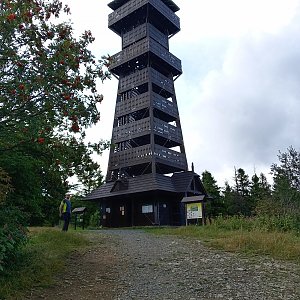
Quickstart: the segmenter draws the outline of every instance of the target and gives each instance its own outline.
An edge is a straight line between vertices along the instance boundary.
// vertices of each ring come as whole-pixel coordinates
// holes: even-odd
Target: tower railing
[[[185,154],[167,148],[159,145],[155,145],[154,152],[152,152],[150,145],[144,145],[144,146],[133,148],[119,152],[113,153],[110,156],[110,162],[109,169],[114,170],[140,164],[144,164],[152,161],[152,158],[155,157],[156,161],[163,164],[175,167],[179,169],[186,170],[186,159]]]
[[[116,106],[116,112],[115,110],[116,116],[116,117],[140,110],[144,108],[145,108],[149,107],[150,103],[150,92],[145,92],[147,93],[144,93],[135,97],[127,99],[126,101],[118,102]]]
[[[135,97],[130,98],[125,101],[119,102],[116,105],[116,109],[115,113],[117,118],[118,117],[124,115],[149,107],[151,102],[150,93],[151,92],[147,92],[142,94]],[[178,114],[178,110],[177,105],[163,97],[155,93],[152,93],[153,107],[175,118]]]
[[[145,68],[143,69],[135,72],[129,75],[119,79],[119,88],[118,92],[120,93],[125,92],[141,85],[150,81],[150,77],[152,81],[152,82],[161,88],[166,90],[167,91],[172,94],[174,93],[174,83],[172,79],[170,79],[152,68]]]
[[[167,148],[162,146],[156,145],[155,148],[154,155],[156,159],[157,162],[160,162],[164,164],[171,165],[175,167],[185,169],[186,167],[186,157],[185,155],[181,153]]]
[[[152,82],[153,83],[165,90],[172,94],[174,94],[174,84],[173,80],[172,80],[167,77],[163,75],[159,72],[153,69],[154,68],[148,68],[150,69]]]
[[[157,42],[161,44],[164,48],[168,49],[169,47],[168,37],[157,29],[152,25],[148,23],[148,24],[145,23],[124,34],[122,37],[122,47],[123,49],[147,37],[148,34],[153,39]]]
[[[152,154],[151,147],[150,145],[143,145],[145,146],[138,147],[123,151],[115,153],[110,154],[110,164],[109,169],[113,170],[116,169],[144,163],[151,162],[152,158]]]
[[[141,120],[135,121],[131,123],[114,128],[113,131],[112,138],[115,143],[119,143],[119,142],[145,135],[150,134],[151,130],[151,122],[149,117]],[[180,143],[182,142],[182,135],[181,130],[174,126],[157,118],[154,118],[153,125],[153,132],[158,135],[175,142]]]
[[[180,143],[181,143],[183,138],[182,135],[181,130],[180,130],[176,127],[161,120],[154,117],[153,128],[154,133],[173,141]]]
[[[149,24],[149,36],[152,38],[164,47],[169,50],[169,40],[167,36],[153,26],[154,25]]]
[[[119,79],[119,85],[118,92],[121,93],[125,92],[139,86],[143,84],[148,83],[149,79],[149,73],[148,68],[147,68],[140,70],[133,73],[129,75],[123,77]]]
[[[126,140],[131,139],[148,134],[150,134],[151,129],[151,125],[150,118],[144,118],[146,119],[139,120],[122,126],[116,127],[113,130],[112,139],[117,143]]]
[[[166,63],[172,67],[174,75],[182,74],[181,60],[174,55],[169,52],[166,48],[162,46],[156,41],[150,38],[145,38],[137,42],[114,55],[111,57],[112,62],[110,66],[110,70],[114,73],[118,73],[117,68],[125,63],[130,61],[141,56],[146,53],[151,52]]]
[[[180,29],[180,18],[169,8],[161,1],[159,0],[131,0],[110,14],[109,13],[108,20],[108,26],[109,28],[113,27],[113,25],[131,14],[136,11],[140,8],[148,4],[150,4],[157,9],[157,11],[161,14],[162,18],[165,18],[175,26],[179,29]]]
[[[155,93],[153,93],[153,107],[158,109],[174,117],[178,116],[178,110],[177,105],[163,97]]]

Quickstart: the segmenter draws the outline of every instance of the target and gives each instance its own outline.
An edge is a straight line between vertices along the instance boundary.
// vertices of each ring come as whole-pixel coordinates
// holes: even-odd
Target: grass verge
[[[53,228],[30,228],[30,241],[20,252],[18,256],[11,264],[9,268],[4,274],[0,274],[0,299],[23,299],[22,296],[29,290],[34,287],[44,287],[53,283],[53,279],[54,275],[63,270],[65,258],[73,251],[81,248],[87,245],[88,243],[84,236],[75,232],[61,232],[60,230]]]
[[[250,230],[238,229],[240,230],[228,230],[211,225],[205,226],[190,226],[174,228],[149,228],[144,230],[157,234],[175,235],[183,237],[195,238],[201,240],[211,247],[227,251],[243,253],[251,255],[265,255],[275,259],[288,260],[300,263],[300,236],[293,232],[279,232],[275,231],[269,232],[256,229]]]

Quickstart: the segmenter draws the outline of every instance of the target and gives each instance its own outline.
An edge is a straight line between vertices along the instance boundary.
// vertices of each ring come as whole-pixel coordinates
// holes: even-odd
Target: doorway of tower
[[[164,202],[158,202],[157,208],[158,212],[159,213],[157,213],[159,221],[159,225],[163,226],[170,225],[170,206],[168,202],[166,201],[162,201]]]

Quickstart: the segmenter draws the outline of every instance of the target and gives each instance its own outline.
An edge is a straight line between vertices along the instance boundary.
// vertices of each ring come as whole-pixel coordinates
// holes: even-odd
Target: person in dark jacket
[[[71,217],[71,211],[72,207],[71,202],[71,198],[69,194],[68,193],[63,201],[62,199],[59,209],[59,213],[60,217],[63,217],[64,222],[63,226],[62,231],[68,231],[68,229]]]

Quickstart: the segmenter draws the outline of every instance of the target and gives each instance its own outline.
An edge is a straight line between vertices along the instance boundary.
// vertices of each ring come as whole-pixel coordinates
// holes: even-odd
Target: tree
[[[235,186],[235,200],[236,208],[238,213],[246,216],[250,216],[254,208],[250,196],[250,184],[249,177],[242,168],[238,168],[237,171],[235,168],[235,177],[234,177],[236,185]]]
[[[85,32],[78,41],[73,38],[71,26],[67,23],[53,25],[50,21],[52,17],[59,18],[62,8],[62,4],[59,0],[48,1],[34,0],[21,1],[13,0],[3,0],[1,4],[1,33],[0,37],[1,47],[0,84],[1,110],[0,121],[1,127],[6,126],[9,133],[13,133],[13,138],[7,135],[8,140],[1,141],[1,150],[13,147],[16,143],[15,136],[35,138],[37,142],[41,144],[46,143],[54,127],[65,134],[69,131],[84,135],[83,129],[99,121],[99,113],[97,107],[97,103],[102,101],[103,96],[96,93],[96,79],[104,79],[109,75],[101,70],[105,62],[101,61],[97,62],[87,47],[94,39],[89,31]],[[69,14],[69,8],[65,6],[64,11]]]
[[[208,201],[206,205],[206,213],[209,219],[216,216],[224,214],[225,211],[223,199],[220,194],[220,189],[218,185],[217,186],[217,182],[209,171],[205,171],[202,173],[202,177],[201,179],[206,191],[211,198],[212,196],[212,200]]]
[[[264,214],[265,208],[269,207],[269,204],[272,198],[271,197],[271,187],[267,180],[266,176],[265,176],[262,172],[259,177],[255,174],[252,177],[250,184],[250,202],[252,206],[251,210],[256,212],[254,213]]]
[[[235,174],[234,178],[235,182],[235,189],[238,194],[244,197],[249,196],[250,188],[249,176],[248,176],[242,168],[238,168],[237,171],[235,168]]]
[[[236,200],[238,199],[236,191],[232,188],[228,182],[229,181],[225,181],[225,185],[223,191],[222,191],[224,198],[224,202],[226,214],[231,216],[240,213],[239,204],[240,203]]]
[[[230,215],[235,215],[242,214],[240,215],[250,216],[252,212],[252,207],[250,199],[250,184],[249,177],[242,168],[238,168],[240,169],[235,169],[235,173],[234,180],[235,184],[232,188],[226,181],[224,192],[224,200],[226,207],[227,213]]]
[[[287,152],[283,153],[279,151],[278,157],[280,164],[272,164],[271,169],[273,176],[274,183],[273,186],[273,196],[274,200],[280,205],[281,214],[299,214],[300,210],[300,154],[292,146],[287,149]]]
[[[271,171],[275,179],[279,177],[285,177],[291,187],[295,189],[300,192],[300,152],[297,152],[291,145],[287,150],[287,152],[282,153],[280,150],[279,153],[278,158],[280,163],[279,165],[274,163],[271,167]]]
[[[33,210],[33,204],[37,204],[37,213],[46,214],[42,204],[56,200],[71,187],[67,179],[74,174],[88,191],[102,180],[100,166],[91,158],[94,153],[100,154],[107,144],[102,141],[85,144],[85,130],[99,121],[99,105],[104,97],[97,92],[97,83],[109,78],[109,74],[105,69],[110,62],[110,56],[97,61],[88,48],[94,39],[90,31],[86,31],[77,40],[73,36],[72,28],[69,22],[59,23],[55,20],[63,13],[70,14],[70,9],[58,0],[2,0],[0,4],[0,159],[0,166],[12,179],[14,190],[9,196],[9,201],[26,210]],[[15,166],[21,172],[16,172]],[[18,166],[13,162],[19,162]]]

